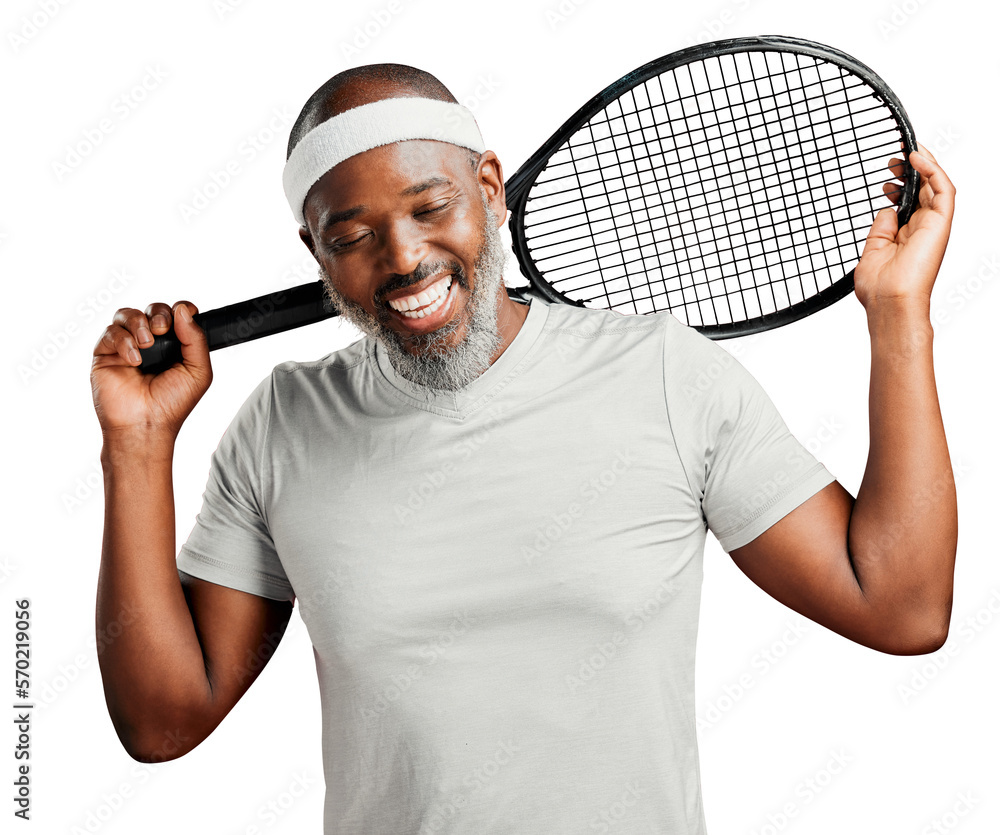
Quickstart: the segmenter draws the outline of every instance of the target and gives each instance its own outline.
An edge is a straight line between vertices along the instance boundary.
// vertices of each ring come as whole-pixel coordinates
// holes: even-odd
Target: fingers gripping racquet
[[[785,325],[825,307],[852,292],[854,270],[876,212],[894,203],[902,226],[916,207],[920,178],[905,160],[917,143],[902,104],[875,73],[846,54],[809,41],[776,36],[734,39],[696,46],[652,61],[609,86],[576,112],[508,181],[506,189],[514,251],[529,285],[511,294],[629,313],[668,312],[715,340]],[[321,281],[196,315],[212,350],[335,316],[325,302]],[[143,351],[142,371],[160,371],[181,359],[172,331]],[[886,171],[894,155],[904,160],[897,190],[885,196]]]

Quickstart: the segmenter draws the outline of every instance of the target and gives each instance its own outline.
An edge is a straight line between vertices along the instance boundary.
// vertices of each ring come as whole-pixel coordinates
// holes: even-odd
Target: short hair
[[[316,126],[348,109],[385,98],[414,96],[456,103],[457,100],[443,83],[430,73],[402,64],[383,63],[360,66],[343,71],[332,77],[313,93],[302,108],[291,130],[286,155],[286,160],[300,140]]]

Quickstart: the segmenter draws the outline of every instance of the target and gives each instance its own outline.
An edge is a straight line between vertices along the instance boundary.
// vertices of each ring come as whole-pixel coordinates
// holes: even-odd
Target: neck
[[[499,300],[497,315],[497,324],[501,342],[500,347],[490,360],[491,366],[501,356],[517,335],[526,319],[529,305],[515,301],[508,296],[505,286],[501,285],[498,292]]]

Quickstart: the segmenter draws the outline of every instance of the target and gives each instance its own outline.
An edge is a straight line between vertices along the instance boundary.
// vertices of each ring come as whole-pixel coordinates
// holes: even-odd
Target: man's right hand
[[[105,525],[97,598],[97,636],[103,647],[98,655],[109,714],[125,750],[140,762],[159,762],[182,755],[204,740],[252,685],[283,634],[294,606],[290,602],[272,600],[188,576],[181,577],[176,565],[175,514],[172,479],[173,443],[182,424],[212,382],[212,374],[205,334],[191,318],[198,310],[189,302],[177,302],[173,307],[157,302],[144,310],[120,309],[95,346],[91,377],[94,402],[105,437],[101,455],[105,478]],[[141,372],[139,349],[148,347],[172,326],[182,347],[182,362],[156,375]]]
[[[132,430],[160,433],[175,439],[183,422],[211,384],[212,373],[207,344],[203,331],[191,318],[198,310],[191,302],[179,301],[172,308],[164,303],[152,303],[144,311],[128,308],[119,309],[95,346],[91,376],[94,403],[103,433]],[[138,367],[141,361],[139,349],[151,347],[155,337],[166,333],[172,325],[181,345],[183,362],[158,374],[144,374]]]

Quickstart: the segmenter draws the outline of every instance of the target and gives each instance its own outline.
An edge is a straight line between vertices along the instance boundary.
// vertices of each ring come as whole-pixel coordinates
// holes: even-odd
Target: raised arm
[[[855,293],[866,309],[871,341],[871,372],[869,401],[870,447],[866,470],[856,500],[838,483],[829,485],[747,545],[731,552],[735,562],[757,585],[794,610],[861,644],[889,653],[905,655],[935,651],[946,641],[951,611],[957,535],[957,502],[953,474],[934,381],[930,295],[949,238],[956,189],[930,154],[921,147],[909,160],[923,178],[919,207],[906,226],[898,230],[894,211],[887,208],[877,215],[855,274]]]
[[[133,309],[119,310],[95,347],[91,377],[95,406],[103,434],[102,462],[105,476],[105,528],[96,607],[99,660],[109,713],[122,744],[133,758],[147,762],[174,759],[195,747],[216,727],[259,674],[285,629],[293,606],[289,603],[273,601],[188,577],[182,585],[176,566],[172,462],[175,440],[184,420],[210,385],[212,374],[205,337],[191,318],[195,306],[180,301],[172,309],[164,304],[151,305],[145,312]],[[137,347],[147,347],[155,334],[165,333],[172,323],[183,348],[183,363],[156,376],[140,373]]]

